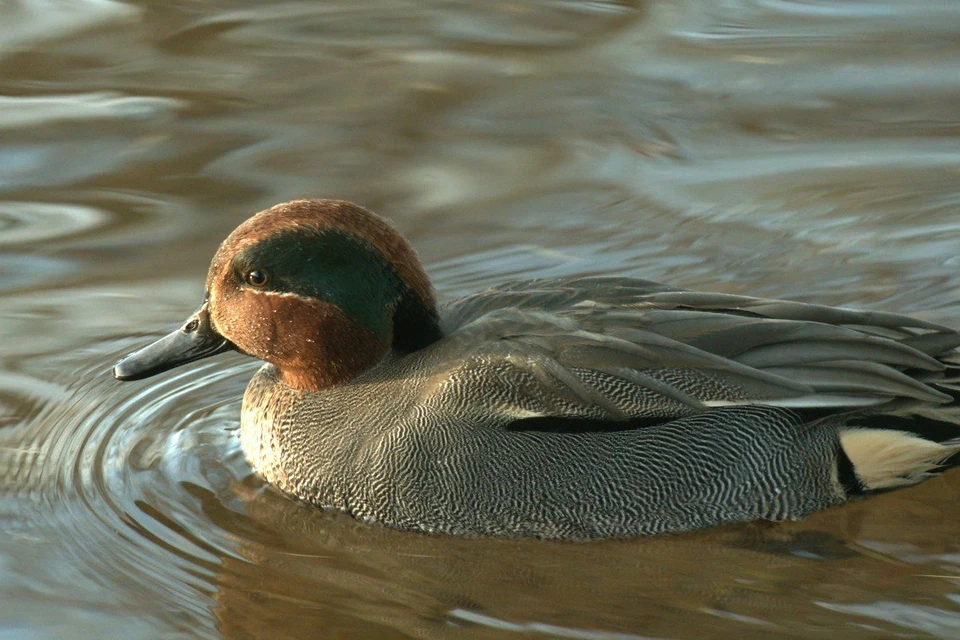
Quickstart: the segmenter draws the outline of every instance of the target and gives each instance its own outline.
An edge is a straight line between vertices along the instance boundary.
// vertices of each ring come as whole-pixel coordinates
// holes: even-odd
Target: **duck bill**
[[[123,381],[143,379],[182,365],[224,352],[231,349],[233,345],[216,331],[211,323],[208,311],[208,302],[204,303],[184,324],[181,328],[124,358],[115,365],[112,373],[116,379]]]

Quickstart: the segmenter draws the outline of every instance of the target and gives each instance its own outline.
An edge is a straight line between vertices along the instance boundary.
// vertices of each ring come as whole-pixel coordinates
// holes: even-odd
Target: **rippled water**
[[[908,312],[960,326],[960,7],[957,3],[804,0],[440,2],[152,2],[15,0],[0,4],[0,556],[0,638],[310,637],[461,638],[960,637],[960,473],[781,525],[745,525],[674,537],[584,544],[454,539],[393,532],[301,507],[263,487],[245,463],[236,438],[241,392],[257,364],[232,355],[141,383],[119,385],[107,373],[116,358],[175,325],[199,303],[206,264],[221,238],[247,215],[276,202],[306,195],[356,200],[394,219],[419,248],[442,295],[456,296],[517,275],[624,273],[686,286]]]

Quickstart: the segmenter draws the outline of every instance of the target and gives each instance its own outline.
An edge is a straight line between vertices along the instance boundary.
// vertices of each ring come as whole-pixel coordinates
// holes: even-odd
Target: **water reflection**
[[[693,287],[911,312],[948,325],[960,325],[960,185],[957,168],[960,9],[944,2],[612,1],[453,3],[366,2],[209,3],[16,0],[0,9],[0,475],[0,635],[31,637],[247,637],[769,637],[954,637],[960,620],[960,529],[954,517],[960,474],[777,526],[751,525],[670,538],[577,545],[425,537],[380,529],[294,504],[252,477],[235,438],[242,390],[256,365],[236,356],[135,385],[116,386],[106,373],[118,356],[175,326],[202,295],[202,275],[220,239],[253,211],[298,196],[348,197],[392,217],[418,247],[443,296],[461,295],[508,278],[618,272]]]
[[[0,247],[5,245],[28,244],[70,235],[91,229],[101,224],[105,216],[102,212],[87,207],[47,203],[5,201],[0,210]]]
[[[3,6],[4,19],[0,25],[0,55],[46,41],[68,37],[83,30],[115,23],[133,23],[140,13],[132,6],[113,0],[76,0],[69,3],[50,2],[46,0],[16,0]]]

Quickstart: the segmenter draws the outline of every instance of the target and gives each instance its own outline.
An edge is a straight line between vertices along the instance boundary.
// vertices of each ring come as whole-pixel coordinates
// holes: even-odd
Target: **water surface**
[[[621,273],[689,287],[906,312],[957,327],[960,319],[960,4],[938,1],[661,1],[405,2],[14,0],[0,5],[0,419],[0,638],[371,638],[960,638],[960,473],[790,523],[744,525],[679,536],[582,544],[456,539],[393,532],[298,506],[252,477],[237,444],[240,396],[257,363],[230,355],[140,383],[116,384],[107,373],[117,357],[176,326],[200,301],[206,265],[220,240],[245,217],[276,202],[306,196],[350,198],[392,218],[418,247],[442,297],[451,298],[513,277]]]

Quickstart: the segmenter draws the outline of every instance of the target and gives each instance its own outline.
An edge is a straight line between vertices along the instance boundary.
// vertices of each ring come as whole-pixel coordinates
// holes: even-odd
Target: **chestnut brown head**
[[[350,379],[380,361],[392,348],[405,353],[421,348],[439,337],[435,295],[412,246],[388,223],[374,213],[349,202],[328,200],[300,200],[277,205],[246,220],[221,245],[213,258],[207,277],[205,302],[180,330],[120,362],[114,372],[120,380],[143,377],[232,347],[276,366],[284,383],[299,389],[315,390]]]

